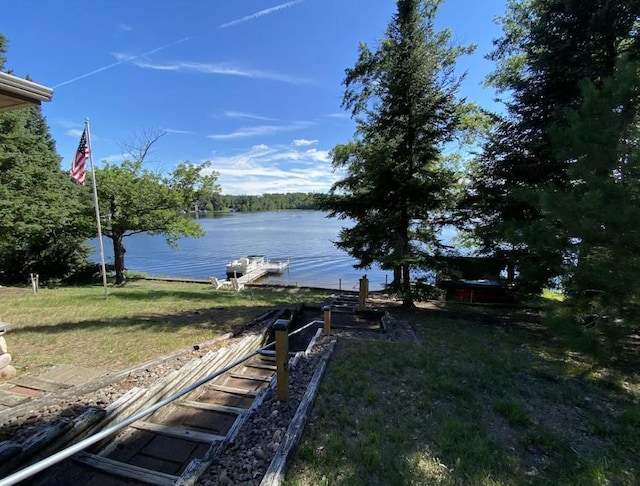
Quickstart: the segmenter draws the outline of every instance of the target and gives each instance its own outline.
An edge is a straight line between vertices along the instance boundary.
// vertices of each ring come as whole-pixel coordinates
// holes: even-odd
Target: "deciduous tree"
[[[204,234],[201,226],[185,214],[199,198],[211,197],[219,189],[215,182],[217,178],[215,171],[206,176],[202,171],[210,167],[208,163],[197,165],[187,162],[179,164],[171,174],[164,176],[143,167],[144,159],[152,146],[159,137],[155,136],[145,140],[147,147],[135,152],[143,158],[135,161],[125,160],[121,165],[107,164],[96,171],[98,197],[101,209],[106,215],[107,222],[104,226],[104,235],[112,240],[114,253],[114,262],[116,277],[116,285],[123,285],[126,281],[124,238],[138,233],[159,234],[164,236],[169,245],[176,245],[177,239],[184,236],[198,237]]]

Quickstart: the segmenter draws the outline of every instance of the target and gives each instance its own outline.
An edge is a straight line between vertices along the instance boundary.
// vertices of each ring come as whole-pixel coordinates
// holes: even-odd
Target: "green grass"
[[[511,426],[526,425],[529,423],[529,419],[528,415],[521,404],[516,401],[506,398],[508,399],[500,399],[495,401],[493,407],[494,411],[505,418]]]
[[[39,373],[54,364],[71,364],[81,366],[102,368],[113,371],[125,369],[142,362],[210,340],[246,323],[272,309],[321,300],[325,293],[296,288],[251,288],[241,292],[214,290],[208,284],[170,283],[138,280],[119,288],[109,288],[109,297],[104,299],[104,289],[99,286],[45,288],[34,294],[31,289],[15,288],[0,288],[0,319],[12,325],[5,336],[12,362],[20,372]]]
[[[547,300],[561,302],[565,300],[565,298],[564,294],[560,291],[559,291],[552,289],[543,289],[542,294],[542,298]]]
[[[637,484],[640,477],[639,445],[640,429],[640,379],[637,374],[624,374],[612,368],[595,373],[593,359],[560,348],[543,333],[513,318],[508,326],[500,323],[498,313],[489,309],[480,317],[450,309],[446,313],[425,309],[402,315],[413,322],[422,344],[340,341],[330,362],[297,453],[285,484],[378,485],[466,484],[475,485],[579,485]],[[627,386],[613,388],[609,384],[614,376]]]

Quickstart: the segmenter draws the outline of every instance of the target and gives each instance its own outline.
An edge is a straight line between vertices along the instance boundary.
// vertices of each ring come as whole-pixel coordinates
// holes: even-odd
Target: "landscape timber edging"
[[[336,339],[332,339],[327,349],[322,357],[293,418],[288,427],[283,441],[275,453],[270,465],[259,486],[280,486],[283,482],[289,461],[295,448],[300,440],[318,389],[329,359],[333,353],[336,343]]]

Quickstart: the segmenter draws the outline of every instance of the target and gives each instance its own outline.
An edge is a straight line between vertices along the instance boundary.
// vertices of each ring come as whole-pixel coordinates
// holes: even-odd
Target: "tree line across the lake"
[[[268,193],[261,195],[227,195],[216,193],[200,209],[219,211],[235,211],[242,212],[263,211],[286,210],[296,209],[307,210],[315,210],[320,209],[320,205],[317,193]]]
[[[343,106],[355,120],[355,135],[331,151],[333,165],[343,177],[325,194],[268,194],[261,196],[222,196],[214,166],[184,162],[171,174],[157,174],[144,169],[143,160],[161,133],[148,133],[129,147],[130,161],[97,169],[99,203],[105,210],[105,235],[113,240],[117,282],[124,283],[124,237],[141,231],[165,235],[170,244],[183,235],[198,236],[203,230],[183,213],[201,209],[247,211],[318,207],[339,218],[348,218],[355,223],[341,232],[337,245],[352,255],[363,269],[375,264],[394,272],[394,287],[407,305],[415,298],[412,282],[416,270],[436,267],[457,251],[438,240],[444,226],[456,226],[462,241],[479,256],[505,258],[516,271],[520,292],[534,294],[550,284],[560,285],[567,299],[565,308],[570,319],[590,313],[610,317],[609,323],[634,322],[640,290],[640,48],[640,0],[508,0],[501,19],[502,33],[487,56],[496,67],[485,83],[497,89],[503,107],[497,113],[467,101],[459,95],[463,74],[455,67],[458,59],[473,52],[476,46],[456,45],[452,31],[435,29],[440,0],[397,0],[397,10],[374,48],[361,43],[355,65],[345,70]],[[0,281],[21,282],[30,271],[53,279],[78,275],[86,265],[85,239],[95,235],[89,186],[77,186],[60,168],[60,160],[39,107],[0,114],[0,237]],[[0,36],[0,70],[5,66],[6,40]]]

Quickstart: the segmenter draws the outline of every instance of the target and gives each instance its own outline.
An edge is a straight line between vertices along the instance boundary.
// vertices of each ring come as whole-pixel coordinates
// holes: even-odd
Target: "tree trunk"
[[[126,282],[126,273],[124,255],[126,251],[123,245],[123,235],[119,233],[118,234],[114,233],[112,236],[114,255],[115,277],[115,285],[124,285]]]
[[[402,268],[399,266],[394,266],[393,270],[394,278],[393,276],[392,288],[395,290],[400,290],[402,287]]]
[[[402,266],[403,279],[402,280],[402,286],[403,306],[413,306],[413,300],[411,288],[410,275],[410,267],[407,263]]]
[[[401,254],[405,263],[402,264],[402,297],[404,306],[413,306],[413,298],[411,289],[410,272],[410,265],[406,261],[410,254],[410,237],[409,232],[410,222],[407,202],[406,201],[402,208],[400,232],[402,249]]]

